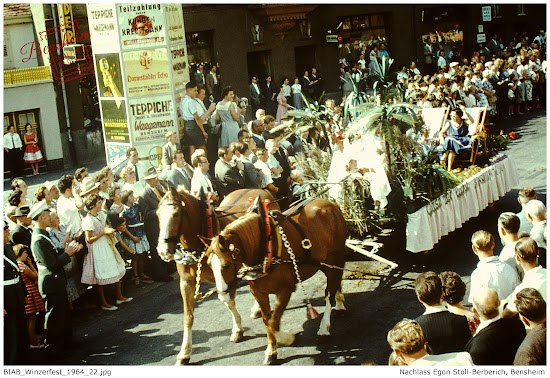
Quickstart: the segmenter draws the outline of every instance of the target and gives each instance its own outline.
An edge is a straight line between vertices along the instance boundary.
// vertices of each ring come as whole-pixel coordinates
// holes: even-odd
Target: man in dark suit
[[[15,218],[17,224],[10,235],[10,239],[13,243],[13,245],[22,244],[30,248],[31,245],[32,231],[30,227],[32,220],[28,216],[30,210],[28,206],[22,206],[24,207],[17,208],[15,212],[13,217]],[[34,257],[30,256],[33,264],[36,269],[36,263]]]
[[[219,81],[219,76],[217,73],[217,65],[212,65],[210,72],[206,75],[205,80],[205,84],[208,97],[213,96],[215,102],[221,100],[221,91]]]
[[[4,282],[3,280],[4,294],[4,365],[22,365],[30,363],[30,358],[29,337],[26,320],[25,309],[25,298],[28,294],[23,281],[17,264],[16,257],[12,248],[12,244],[9,240],[9,229],[7,223],[4,221]]]
[[[159,177],[159,178],[167,181],[169,187],[173,187],[178,188],[178,186],[183,186],[189,193],[191,189],[191,182],[193,174],[193,170],[189,164],[185,160],[183,151],[177,149],[173,157],[173,163],[170,169],[163,172]]]
[[[71,315],[68,309],[68,303],[65,272],[63,267],[70,262],[70,257],[82,248],[82,244],[72,241],[66,246],[64,252],[59,254],[50,238],[46,228],[51,226],[50,208],[44,199],[33,206],[28,215],[35,223],[32,236],[31,249],[35,257],[38,268],[38,288],[45,301],[46,312],[45,319],[45,351],[48,357],[56,359],[64,357],[63,349],[71,346],[72,332]]]
[[[531,288],[526,288],[517,293],[515,303],[517,309],[520,315],[522,322],[531,329],[517,350],[514,361],[514,365],[546,365],[546,302],[538,290]]]
[[[250,99],[250,103],[252,108],[252,112],[254,113],[260,108],[261,104],[261,91],[258,82],[258,78],[255,74],[251,79],[251,83],[249,87]]]
[[[221,147],[218,151],[218,156],[219,158],[215,166],[215,176],[219,183],[222,194],[225,196],[233,191],[244,188],[244,177],[242,173],[244,170],[244,164],[238,159],[234,164],[232,161],[233,154],[229,148],[225,147]]]
[[[263,121],[259,119],[252,121],[251,132],[252,130],[252,135],[251,135],[254,140],[256,144],[257,148],[265,148],[265,140],[263,136],[264,130],[264,128]]]
[[[466,345],[465,350],[470,353],[475,365],[512,365],[517,351],[526,334],[524,325],[516,318],[501,318],[499,310],[500,303],[497,292],[493,289],[483,288],[473,294],[473,303],[474,311],[480,318],[481,322],[478,327],[476,333]]]
[[[159,233],[159,219],[157,215],[158,204],[168,189],[168,187],[164,185],[159,181],[157,172],[154,167],[149,167],[144,174],[146,185],[142,195],[139,201],[139,207],[143,217],[145,232],[150,245],[150,249],[152,265],[152,271],[151,275],[154,280],[166,282],[172,280],[168,272],[168,263],[163,261],[157,253],[157,249]]]
[[[237,147],[240,154],[240,159],[244,167],[245,188],[254,188],[261,189],[263,183],[264,177],[261,171],[255,167],[251,161],[248,156],[254,155],[250,151],[248,143],[242,142]]]
[[[471,335],[466,317],[450,313],[441,302],[443,294],[442,284],[438,275],[433,272],[427,272],[419,275],[415,281],[415,291],[418,299],[424,306],[426,310],[421,316],[415,319],[420,325],[432,350],[432,354],[440,354],[463,351]]]

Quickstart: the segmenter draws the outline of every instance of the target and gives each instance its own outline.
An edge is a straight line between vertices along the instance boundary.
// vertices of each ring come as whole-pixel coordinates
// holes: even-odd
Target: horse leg
[[[321,323],[317,334],[321,336],[330,336],[330,318],[332,310],[332,305],[336,304],[338,310],[345,310],[344,303],[344,297],[341,290],[342,271],[328,268],[329,269],[322,269],[327,279],[327,286],[325,292],[325,309]]]
[[[261,293],[254,290],[254,286],[252,283],[250,287],[251,292],[253,295],[261,310],[262,317],[264,324],[266,328],[267,340],[268,345],[264,355],[266,355],[263,364],[266,365],[271,365],[275,363],[277,359],[277,339],[274,331],[269,325],[272,315],[271,309],[269,303],[269,298],[268,294]]]
[[[289,345],[293,343],[295,338],[294,334],[280,330],[280,322],[283,314],[287,307],[289,301],[293,291],[286,291],[277,295],[277,297],[275,306],[269,325],[274,331],[277,339],[277,342],[282,344]]]
[[[244,330],[241,323],[241,317],[236,308],[235,304],[236,288],[230,290],[230,297],[229,301],[224,301],[225,306],[228,308],[232,315],[233,325],[232,329],[232,333],[230,339],[231,342],[237,342],[242,341],[243,337]]]
[[[261,317],[262,316],[261,311],[261,309],[257,301],[255,300],[253,305],[251,309],[250,318],[253,319],[257,319]]]
[[[194,276],[189,273],[183,264],[177,264],[177,268],[180,278],[180,290],[183,302],[184,316],[183,326],[184,325],[182,345],[180,351],[177,357],[176,366],[179,366],[189,364],[192,350],[192,328],[194,320],[194,307],[195,301],[194,297],[195,281]]]

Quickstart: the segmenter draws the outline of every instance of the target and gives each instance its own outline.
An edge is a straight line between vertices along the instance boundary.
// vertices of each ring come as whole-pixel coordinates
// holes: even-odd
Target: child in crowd
[[[31,261],[29,255],[29,248],[21,244],[18,244],[13,247],[13,250],[17,259],[17,263],[27,291],[28,295],[26,299],[25,311],[26,313],[28,330],[31,348],[40,348],[44,346],[38,342],[35,334],[37,313],[45,310],[45,306],[44,301],[41,296],[37,284],[38,278],[38,274]]]
[[[129,232],[128,234],[123,235],[123,240],[135,253],[132,260],[132,264],[134,272],[135,285],[139,285],[141,280],[149,282],[152,280],[144,272],[144,266],[150,246],[144,230],[141,213],[138,206],[135,202],[133,192],[131,191],[125,191],[120,194],[121,201],[124,205],[124,209],[120,214],[126,221],[126,226]]]
[[[119,215],[115,212],[112,211],[107,213],[106,224],[115,230],[114,237],[115,246],[117,250],[125,261],[128,260],[134,260],[135,251],[126,244],[123,240],[123,235],[129,237],[133,236],[129,232],[126,226],[126,220]],[[136,270],[134,268],[134,277],[138,277]]]
[[[90,285],[97,285],[98,294],[102,310],[112,311],[119,308],[106,302],[104,294],[103,286],[116,282],[117,294],[116,304],[120,304],[131,301],[133,298],[123,296],[121,290],[121,280],[126,271],[124,262],[115,247],[111,237],[115,230],[106,226],[106,216],[105,212],[101,210],[103,205],[103,199],[97,194],[91,194],[86,197],[85,204],[88,214],[82,221],[82,228],[85,234],[88,249],[83,266],[82,283]]]
[[[109,200],[106,201],[107,204],[106,207],[107,210],[112,211],[118,214],[119,214],[123,211],[124,207],[124,205],[121,201],[121,196],[120,198],[121,191],[121,187],[118,185],[112,185],[109,189],[108,194],[109,192]]]
[[[515,95],[514,90],[515,92],[515,84],[511,82],[512,83],[508,83],[508,91],[507,95],[509,103],[508,112],[508,116],[513,116],[514,114]]]

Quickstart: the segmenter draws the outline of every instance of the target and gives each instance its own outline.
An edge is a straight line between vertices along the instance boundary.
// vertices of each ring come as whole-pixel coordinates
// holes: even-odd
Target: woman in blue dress
[[[228,86],[223,89],[222,93],[223,99],[216,106],[217,113],[216,118],[217,121],[221,121],[222,126],[219,147],[229,147],[230,144],[234,142],[238,142],[238,133],[240,129],[238,122],[240,117],[236,110],[233,100],[234,92],[232,87]]]
[[[450,119],[445,124],[440,133],[440,144],[444,152],[441,161],[442,165],[445,164],[445,160],[448,160],[448,170],[451,171],[456,155],[463,151],[466,151],[470,149],[472,145],[471,135],[469,135],[469,124],[473,124],[474,122],[473,118],[465,111],[465,107],[461,104],[460,108],[454,108],[450,113]],[[465,114],[468,118],[468,122],[466,122],[462,119]]]

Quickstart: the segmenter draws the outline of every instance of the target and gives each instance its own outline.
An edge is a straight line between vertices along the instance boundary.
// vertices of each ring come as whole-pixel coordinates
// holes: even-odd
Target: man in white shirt
[[[533,226],[530,232],[530,237],[536,242],[538,247],[546,250],[546,230],[547,226],[546,215],[546,209],[544,205],[541,201],[535,199],[528,202],[525,208],[527,214],[527,218]],[[545,258],[546,253],[539,255],[539,262],[543,265],[545,265]],[[540,261],[543,257],[544,261]]]
[[[134,170],[136,177],[136,181],[141,183],[143,187],[145,185],[145,180],[144,180],[146,168],[144,164],[139,161],[139,156],[136,148],[132,147],[126,150],[126,156],[128,160],[127,166],[132,168]]]
[[[497,226],[499,235],[504,246],[499,255],[499,260],[508,264],[518,272],[518,277],[520,281],[522,280],[524,273],[521,267],[516,263],[515,254],[515,247],[518,240],[518,233],[520,221],[518,217],[513,212],[504,212],[499,217]]]
[[[529,201],[537,198],[534,188],[529,186],[521,188],[518,194],[518,203],[521,205],[522,209],[519,213],[516,214],[520,220],[520,227],[518,232],[524,232],[528,233],[532,230],[532,225],[527,218],[527,215],[525,210],[525,206]]]
[[[198,90],[196,84],[190,82],[186,84],[186,94],[182,100],[180,106],[180,110],[181,116],[184,121],[184,129],[185,135],[190,151],[191,156],[197,148],[203,149],[206,153],[206,140],[208,139],[208,135],[205,130],[203,124],[204,119],[199,116],[203,113],[203,110],[195,100],[198,94]]]
[[[7,153],[6,158],[6,165],[5,169],[9,170],[11,179],[22,176],[21,174],[23,146],[20,136],[16,131],[14,125],[10,125],[8,128],[8,132],[4,135],[3,140],[3,144],[5,152]]]
[[[405,319],[396,324],[389,332],[387,336],[387,340],[395,355],[404,363],[409,366],[473,366],[474,364],[468,352],[454,352],[436,355],[429,355],[427,352],[428,343],[421,327],[417,322],[413,320]]]
[[[201,191],[206,196],[208,192],[213,192],[212,201],[217,202],[218,198],[217,193],[214,191],[212,183],[206,175],[209,169],[209,162],[207,158],[203,155],[196,155],[193,160],[193,166],[195,167],[191,183],[191,189],[190,193],[196,197],[199,198]]]
[[[447,64],[447,63],[444,57],[444,52],[443,50],[439,52],[439,57],[437,63],[437,65],[440,70],[444,70],[446,68]]]
[[[487,288],[494,289],[498,294],[498,298],[506,298],[512,293],[519,282],[516,271],[509,265],[501,261],[497,257],[493,255],[493,250],[495,245],[493,237],[488,231],[480,230],[473,234],[471,239],[473,252],[477,255],[480,260],[476,268],[471,275],[469,302],[473,304],[473,297],[475,292],[482,288]]]
[[[533,288],[539,291],[545,300],[547,299],[547,274],[546,269],[539,265],[537,260],[538,252],[538,248],[534,240],[526,237],[519,240],[516,246],[516,262],[525,272],[523,280],[514,290],[512,294],[502,301],[506,304],[503,313],[503,317],[514,317],[517,313],[515,302],[517,293],[526,288]]]

